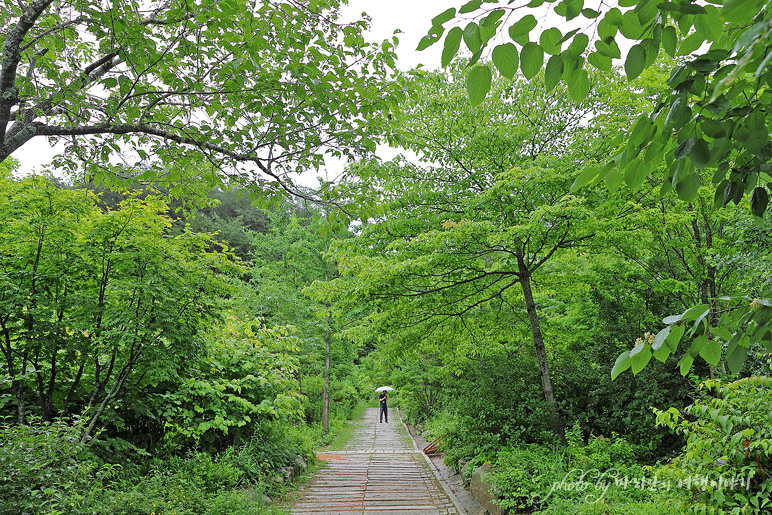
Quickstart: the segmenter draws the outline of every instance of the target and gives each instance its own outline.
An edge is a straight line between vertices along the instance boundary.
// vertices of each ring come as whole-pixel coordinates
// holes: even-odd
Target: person
[[[387,403],[388,399],[387,395],[385,391],[382,391],[379,398],[380,404],[380,422],[382,423],[385,417],[387,424],[388,422],[388,418]]]

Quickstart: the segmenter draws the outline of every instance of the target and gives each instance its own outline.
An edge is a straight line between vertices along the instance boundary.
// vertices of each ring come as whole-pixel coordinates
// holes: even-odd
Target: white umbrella
[[[392,391],[394,390],[394,388],[387,386],[382,386],[375,389],[375,392]]]

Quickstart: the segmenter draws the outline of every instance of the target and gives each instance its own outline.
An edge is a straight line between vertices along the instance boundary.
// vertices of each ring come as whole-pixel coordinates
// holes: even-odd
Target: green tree
[[[730,0],[703,4],[690,0],[659,3],[653,0],[620,0],[617,7],[601,5],[598,10],[585,7],[583,0],[509,2],[504,6],[472,0],[458,10],[452,7],[433,19],[430,33],[422,40],[419,50],[440,40],[448,23],[454,25],[444,39],[443,66],[459,51],[462,38],[476,63],[505,26],[512,42],[500,43],[491,50],[493,65],[504,75],[512,78],[519,69],[528,80],[538,75],[547,57],[544,79],[548,90],[563,80],[572,98],[579,101],[591,91],[588,67],[610,72],[614,59],[622,58],[619,43],[625,39],[635,43],[625,55],[624,72],[631,81],[656,62],[661,49],[677,59],[666,83],[672,92],[648,114],[640,115],[626,143],[608,165],[581,182],[609,180],[617,174],[634,187],[662,161],[668,165],[670,184],[685,201],[695,198],[701,180],[699,170],[712,169],[717,205],[740,201],[746,192],[751,192],[751,209],[758,216],[764,213],[768,202],[767,180],[768,142],[765,113],[772,97],[765,93],[772,73],[767,56],[771,41],[766,30],[770,18],[766,0]],[[470,71],[466,84],[473,104],[480,104],[490,89],[490,64],[483,62]],[[545,27],[532,42],[531,32],[538,26],[533,9],[554,5],[554,13],[566,20],[564,28]],[[460,20],[457,15],[471,13],[471,19]],[[518,18],[517,13],[529,13]]]
[[[351,356],[342,351],[346,340],[332,319],[328,302],[316,300],[308,296],[306,288],[317,282],[325,282],[338,276],[336,264],[324,258],[329,249],[330,241],[333,237],[346,238],[346,229],[331,223],[331,218],[325,210],[313,205],[298,205],[288,202],[269,213],[272,228],[264,234],[256,234],[254,238],[253,269],[252,279],[257,292],[254,310],[270,324],[285,324],[293,327],[303,346],[302,364],[307,372],[316,375],[318,364],[317,355],[323,355],[322,375],[323,380],[320,420],[324,431],[329,432],[331,405],[331,370],[336,365],[342,365],[342,360],[351,361]],[[316,406],[316,400],[310,399],[309,406]]]
[[[392,89],[385,77],[394,64],[393,41],[374,46],[364,41],[365,21],[336,24],[338,2],[324,0],[302,3],[290,1],[262,2],[208,0],[137,3],[38,0],[21,4],[7,0],[0,6],[2,53],[0,77],[0,162],[36,137],[67,140],[67,150],[55,163],[76,172],[85,167],[90,178],[116,175],[125,180],[125,168],[110,166],[110,156],[128,147],[145,166],[130,175],[152,182],[162,177],[177,188],[182,181],[211,188],[223,182],[253,185],[256,194],[268,194],[291,185],[286,172],[299,171],[321,164],[325,149],[339,155],[375,148],[369,123],[384,107]]]
[[[528,80],[538,75],[549,55],[543,76],[547,89],[563,81],[574,99],[584,98],[591,89],[589,66],[602,70],[612,69],[614,59],[622,58],[620,44],[624,39],[634,43],[624,58],[624,71],[630,81],[657,61],[661,49],[677,60],[664,84],[670,91],[650,112],[639,116],[624,143],[618,147],[604,166],[591,166],[574,182],[574,188],[604,182],[613,190],[623,181],[636,190],[660,165],[668,169],[661,194],[674,190],[687,203],[697,198],[701,184],[712,188],[715,207],[740,202],[749,193],[751,213],[760,218],[766,213],[772,177],[769,173],[770,152],[768,122],[772,70],[769,66],[769,9],[766,0],[729,0],[722,2],[620,0],[617,6],[585,7],[582,0],[563,0],[553,7],[572,29],[545,26],[535,37],[530,34],[539,25],[532,9],[551,7],[554,3],[537,0],[495,5],[472,0],[458,10],[450,8],[433,19],[431,30],[418,47],[423,49],[441,39],[447,25],[455,25],[446,34],[442,62],[446,65],[459,50],[462,39],[473,54],[472,65],[478,61],[505,28],[513,42],[498,43],[491,51],[494,66],[510,78],[519,70]],[[674,352],[684,332],[694,337],[684,358],[699,356],[708,340],[709,320],[718,318],[718,332],[731,342],[725,352],[731,371],[738,372],[752,343],[759,342],[772,350],[772,292],[766,290],[755,299],[747,294],[724,299],[718,312],[703,303],[664,321],[667,325],[649,351],[659,350],[667,334],[673,334],[661,353]],[[476,105],[482,102],[489,90],[491,70],[486,62],[473,68],[466,83],[471,102]],[[630,352],[636,354],[643,349],[638,346]]]
[[[563,433],[534,286],[537,276],[544,282],[543,267],[562,252],[587,243],[596,228],[591,200],[566,194],[576,163],[602,155],[610,141],[597,126],[584,124],[587,113],[600,110],[619,124],[627,118],[629,109],[604,100],[601,89],[584,103],[560,102],[558,94],[549,94],[533,84],[496,82],[494,96],[477,113],[467,105],[460,72],[449,79],[440,74],[428,74],[416,80],[421,95],[399,115],[392,139],[422,155],[421,166],[400,162],[357,167],[355,187],[371,187],[374,193],[365,195],[383,200],[385,212],[364,226],[361,236],[337,244],[333,251],[343,273],[355,276],[355,285],[345,292],[350,301],[371,301],[381,313],[374,317],[375,328],[407,344],[423,340],[430,341],[447,361],[466,354],[486,353],[484,349],[526,338],[532,340],[544,397],[552,412],[555,433]],[[612,76],[607,78],[606,88],[619,87]],[[586,137],[597,130],[600,137]]]
[[[24,392],[36,391],[38,402],[29,403],[44,420],[70,413],[88,412],[90,420],[84,431],[83,439],[91,437],[106,412],[113,413],[132,384],[135,388],[155,364],[160,367],[183,361],[197,351],[197,335],[219,313],[218,298],[232,286],[226,278],[242,271],[222,253],[209,250],[215,244],[209,235],[188,233],[168,238],[171,222],[164,214],[169,208],[162,198],[126,199],[117,210],[104,212],[97,208],[94,195],[84,190],[65,190],[38,176],[24,179],[4,178],[0,206],[6,221],[2,228],[2,280],[4,286],[0,304],[0,329],[3,339],[4,370],[12,380],[19,424],[25,422],[28,404]]]

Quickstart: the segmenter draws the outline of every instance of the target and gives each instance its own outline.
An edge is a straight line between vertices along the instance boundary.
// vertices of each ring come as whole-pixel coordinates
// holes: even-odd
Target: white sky
[[[421,52],[415,50],[420,40],[430,28],[432,18],[449,7],[461,5],[461,0],[350,0],[348,5],[343,8],[341,21],[352,21],[360,17],[364,11],[371,17],[371,29],[368,36],[371,41],[378,42],[391,37],[396,29],[400,29],[403,33],[399,35],[398,58],[400,69],[410,69],[421,63],[432,68],[438,67],[440,62],[441,45],[437,44]],[[42,171],[43,167],[58,153],[64,149],[62,144],[52,148],[44,138],[35,138],[13,154],[21,162],[21,172]]]

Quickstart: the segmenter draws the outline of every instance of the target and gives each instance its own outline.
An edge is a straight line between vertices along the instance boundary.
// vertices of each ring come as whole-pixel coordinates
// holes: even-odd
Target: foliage
[[[772,380],[764,376],[754,376],[727,383],[709,379],[701,384],[706,393],[685,409],[683,414],[674,408],[657,412],[657,422],[685,436],[687,440],[686,447],[662,472],[676,480],[687,483],[694,498],[694,511],[701,513],[761,514],[770,512],[772,492],[772,407],[770,403]]]
[[[633,514],[656,513],[684,513],[679,493],[635,483],[646,477],[646,472],[632,461],[632,447],[623,439],[616,437],[609,439],[601,437],[593,438],[585,445],[578,425],[567,432],[568,448],[533,444],[505,447],[500,450],[493,461],[494,468],[488,477],[494,491],[500,495],[500,507],[518,510],[535,510],[539,513],[582,513],[591,514],[614,513]]]
[[[638,341],[633,349],[623,352],[618,358],[612,370],[612,378],[630,367],[634,373],[641,370],[650,360],[652,356],[662,361],[675,352],[682,338],[694,337],[687,351],[678,362],[682,375],[686,375],[691,368],[694,361],[698,356],[711,365],[718,365],[724,355],[729,371],[734,374],[739,373],[753,345],[759,343],[772,353],[772,328],[768,325],[772,318],[772,291],[762,292],[762,298],[752,298],[746,295],[723,296],[716,299],[719,304],[715,307],[710,304],[699,304],[691,307],[679,315],[673,315],[662,320],[667,326],[658,332]],[[716,326],[711,326],[708,316],[723,312]]]
[[[509,24],[509,37],[521,47],[519,55],[515,43],[500,43],[492,50],[493,64],[504,77],[514,78],[519,60],[521,73],[529,80],[543,67],[545,54],[549,55],[543,79],[550,90],[563,80],[573,100],[582,100],[590,91],[589,65],[604,72],[611,72],[613,60],[621,58],[619,43],[624,39],[636,42],[625,56],[624,70],[628,80],[633,80],[656,62],[661,47],[670,57],[679,57],[666,84],[672,89],[671,95],[648,115],[641,115],[633,128],[626,146],[605,168],[583,178],[580,182],[603,181],[619,184],[608,172],[619,163],[619,169],[611,174],[622,176],[633,187],[640,186],[641,180],[666,158],[672,181],[664,183],[687,201],[694,199],[700,180],[694,169],[716,168],[717,201],[723,205],[732,200],[739,201],[745,192],[753,191],[751,202],[754,214],[761,215],[766,210],[768,195],[766,188],[756,180],[765,176],[768,157],[762,150],[767,142],[766,136],[751,137],[764,122],[768,96],[763,95],[770,72],[767,59],[769,14],[764,1],[727,0],[721,8],[688,0],[677,3],[659,3],[649,0],[629,0],[601,11],[583,7],[583,2],[570,0],[559,3],[553,11],[575,29],[563,34],[558,27],[543,28],[537,42],[532,43],[530,33],[538,24],[531,10],[546,3],[541,0],[497,6],[482,6],[481,1],[473,0],[458,10],[451,8],[434,18],[430,32],[421,42],[419,49],[425,48],[442,38],[446,24],[452,23],[458,14],[473,13],[465,28],[453,27],[446,36],[442,65],[447,65],[460,48],[461,34],[467,47],[473,53],[472,64],[479,60],[487,46]],[[481,72],[468,74],[467,86],[472,104],[480,104],[490,89],[490,83],[480,82]],[[527,13],[518,20],[509,19],[524,8]],[[487,69],[490,64],[484,63],[476,66]]]
[[[236,0],[224,2],[213,0],[154,2],[139,9],[134,2],[55,2],[43,0],[22,5],[4,1],[0,9],[3,69],[0,75],[0,162],[36,136],[67,139],[66,152],[55,163],[76,172],[85,168],[89,179],[164,181],[173,191],[238,183],[253,186],[252,196],[268,196],[292,185],[287,173],[320,165],[326,151],[339,155],[373,150],[376,143],[369,126],[386,109],[393,90],[385,76],[394,68],[394,41],[368,45],[362,36],[368,25],[362,20],[348,24],[336,24],[339,2],[325,0],[303,3],[286,1],[255,3]],[[122,167],[111,165],[110,155],[132,148],[131,160],[141,166],[127,175]]]
[[[169,237],[168,205],[162,197],[153,195],[140,199],[129,195],[115,210],[99,211],[95,196],[88,191],[63,189],[41,176],[21,179],[4,178],[0,205],[5,221],[0,231],[3,258],[0,273],[3,289],[0,299],[0,331],[3,336],[3,371],[9,375],[18,423],[24,423],[28,408],[46,420],[88,410],[90,423],[84,428],[84,440],[104,421],[114,421],[131,384],[140,389],[184,364],[199,353],[199,336],[220,314],[220,298],[236,286],[233,278],[244,271],[226,252],[217,252],[218,245],[210,235],[187,232]]]
[[[639,115],[628,134],[627,141],[620,137],[610,159],[600,166],[590,165],[576,179],[571,189],[603,182],[613,193],[624,182],[637,191],[655,171],[666,167],[659,194],[691,202],[698,198],[701,186],[710,188],[714,208],[749,199],[751,213],[760,220],[766,213],[771,185],[769,140],[766,128],[771,98],[769,88],[772,72],[768,62],[770,13],[766,1],[731,0],[722,2],[632,0],[587,9],[581,0],[567,0],[555,5],[554,12],[575,28],[544,27],[535,43],[529,34],[538,24],[531,10],[546,4],[541,0],[493,6],[474,0],[457,10],[452,7],[433,19],[431,30],[418,47],[423,49],[441,39],[447,24],[460,23],[462,12],[465,28],[455,26],[446,34],[442,65],[447,65],[460,48],[461,37],[473,55],[470,65],[475,65],[495,35],[508,26],[509,37],[516,43],[501,43],[492,50],[493,64],[505,77],[514,77],[518,63],[527,80],[536,76],[544,64],[545,53],[549,56],[543,77],[548,90],[564,81],[573,100],[583,100],[592,90],[589,66],[611,72],[614,59],[622,58],[619,43],[628,40],[635,43],[625,56],[624,71],[631,82],[657,62],[661,47],[673,60],[671,74],[659,83],[669,90],[648,114]],[[752,342],[761,340],[768,345],[772,328],[767,315],[752,314],[754,299],[767,304],[772,293],[766,291],[759,295],[741,295],[726,299],[730,305],[719,308],[704,301],[669,319],[653,344],[639,344],[619,357],[614,375],[627,368],[641,369],[654,357],[672,354],[684,331],[672,324],[682,321],[699,326],[708,307],[713,309],[708,318],[717,318],[723,308],[736,314],[724,318],[716,335],[707,323],[701,334],[689,329],[688,336],[693,339],[679,363],[685,375],[698,355],[714,366],[724,355],[731,372],[738,373]],[[468,74],[467,87],[472,104],[480,104],[490,89],[490,82],[479,79],[490,74],[489,63],[481,63]],[[714,335],[729,343],[724,349]]]
[[[100,463],[80,439],[85,419],[71,425],[60,420],[55,423],[34,421],[33,425],[9,425],[5,420],[0,427],[0,512],[8,514],[29,515],[41,513],[81,513],[85,515],[101,513],[94,506],[99,504],[101,490],[113,486],[113,478],[121,467]]]
[[[259,327],[259,321],[230,314],[222,323],[207,331],[204,339],[205,353],[173,378],[176,387],[158,397],[166,432],[167,444],[174,448],[187,448],[194,443],[205,448],[219,448],[226,442],[237,444],[262,425],[275,420],[298,420],[302,414],[301,400],[295,379],[297,368],[296,359],[289,354],[297,351],[296,345],[285,330]]]
[[[206,453],[192,453],[184,458],[169,458],[165,460],[158,460],[154,463],[150,473],[137,482],[125,482],[122,489],[105,492],[104,501],[105,513],[125,515],[145,515],[149,513],[177,513],[181,515],[225,515],[230,510],[240,515],[263,513],[260,504],[253,501],[247,491],[236,489],[241,479],[241,471],[231,463],[228,456],[214,458]]]
[[[170,455],[153,459],[148,473],[141,476],[123,472],[120,466],[105,464],[98,460],[79,439],[82,422],[70,425],[58,420],[56,424],[38,423],[29,426],[3,425],[0,434],[0,462],[2,469],[0,480],[0,507],[3,513],[15,514],[62,513],[141,515],[152,513],[177,513],[181,515],[249,515],[263,512],[265,495],[272,492],[277,484],[271,480],[282,467],[294,467],[299,456],[309,462],[314,459],[315,434],[305,427],[283,423],[267,424],[260,427],[245,445],[230,447],[218,456],[202,452],[191,452],[183,456]]]
[[[314,450],[321,436],[318,430],[312,429],[304,425],[285,423],[266,424],[257,429],[246,445],[230,453],[232,463],[242,472],[244,481],[266,484],[276,471],[284,467],[295,467],[295,460],[299,457],[309,462],[315,459]]]

